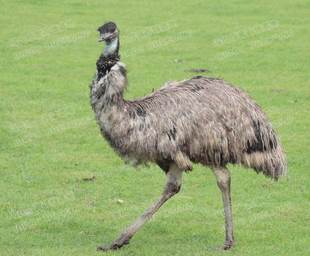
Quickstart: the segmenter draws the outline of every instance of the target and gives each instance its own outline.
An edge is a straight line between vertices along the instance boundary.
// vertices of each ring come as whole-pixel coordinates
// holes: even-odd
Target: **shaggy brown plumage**
[[[210,167],[215,175],[222,195],[224,205],[226,238],[223,249],[229,249],[234,242],[230,193],[230,174],[226,167],[229,163],[243,165],[272,178],[277,179],[286,172],[286,161],[279,141],[270,123],[258,105],[244,92],[220,79],[198,76],[187,80],[167,82],[162,88],[148,96],[135,100],[124,100],[123,94],[127,84],[126,70],[124,64],[117,62],[113,67],[105,71],[105,75],[101,77],[102,70],[98,68],[96,76],[91,85],[91,104],[102,134],[110,144],[122,158],[135,164],[156,163],[167,173],[167,183],[161,198],[153,205],[110,245],[99,247],[100,250],[116,249],[128,243],[131,238],[146,221],[171,197],[180,191],[183,171],[192,170],[192,162],[199,163]],[[112,29],[101,37],[118,40],[118,31],[114,22]],[[113,53],[118,55],[118,47]],[[108,41],[107,47],[111,48]]]
[[[138,100],[130,101],[123,100],[123,92],[126,86],[126,74],[123,66],[117,64],[111,72],[99,82],[93,81],[92,90],[92,105],[97,117],[98,123],[104,136],[115,150],[125,159],[137,163],[155,162],[167,171],[164,166],[171,162],[176,162],[181,169],[188,170],[192,169],[191,161],[211,166],[224,166],[229,163],[236,164],[241,164],[276,179],[286,171],[286,165],[280,144],[270,123],[260,108],[247,94],[219,79],[204,77],[195,77],[189,80],[168,82],[164,87],[148,96]],[[98,96],[97,91],[101,91]]]

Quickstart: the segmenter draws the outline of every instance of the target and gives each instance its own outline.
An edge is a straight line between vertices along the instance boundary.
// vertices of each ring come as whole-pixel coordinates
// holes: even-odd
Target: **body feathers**
[[[185,170],[192,170],[192,162],[210,166],[224,166],[229,163],[240,164],[254,169],[276,179],[285,173],[286,167],[285,158],[274,130],[259,106],[244,92],[220,79],[204,77],[195,77],[189,80],[168,82],[162,88],[148,96],[137,100],[127,101],[123,99],[123,92],[127,82],[125,67],[118,62],[106,76],[94,80],[91,86],[91,92],[92,106],[103,135],[114,149],[125,159],[140,163],[155,162],[163,169],[173,161],[181,168]]]

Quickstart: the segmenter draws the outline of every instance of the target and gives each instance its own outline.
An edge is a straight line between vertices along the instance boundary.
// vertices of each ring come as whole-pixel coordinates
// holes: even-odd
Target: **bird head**
[[[104,42],[105,44],[104,55],[106,56],[111,55],[115,53],[118,53],[119,47],[119,32],[115,23],[110,21],[101,26],[97,29],[99,33],[99,42]]]

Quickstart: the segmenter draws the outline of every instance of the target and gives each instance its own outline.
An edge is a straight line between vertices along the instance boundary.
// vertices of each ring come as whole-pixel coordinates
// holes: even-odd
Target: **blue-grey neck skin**
[[[105,57],[106,56],[113,54],[117,49],[118,47],[118,37],[114,38],[111,42],[108,43],[107,42],[103,53]]]

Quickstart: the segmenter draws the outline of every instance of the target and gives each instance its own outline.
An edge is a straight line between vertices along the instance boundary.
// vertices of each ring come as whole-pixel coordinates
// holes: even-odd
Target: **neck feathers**
[[[92,83],[91,88],[91,101],[93,109],[94,109],[96,113],[99,109],[101,111],[102,109],[112,107],[110,106],[120,105],[124,102],[123,97],[123,93],[127,85],[127,79],[125,66],[121,63],[117,62],[111,69],[109,73],[105,76],[100,79],[95,78]]]
[[[108,73],[111,69],[120,59],[120,57],[118,53],[119,51],[119,41],[118,36],[111,41],[112,42],[107,43],[103,53],[100,56],[96,63],[97,69],[97,77],[98,81]]]

